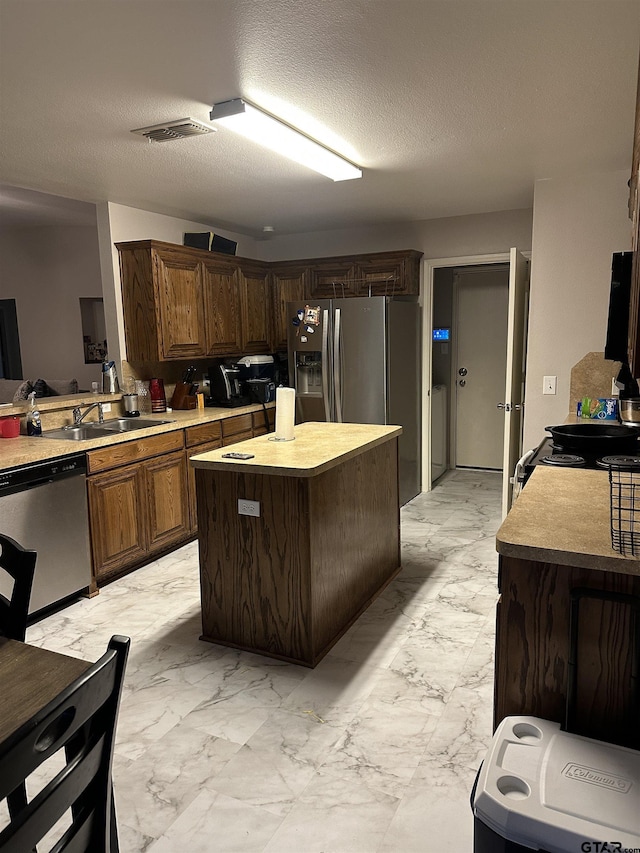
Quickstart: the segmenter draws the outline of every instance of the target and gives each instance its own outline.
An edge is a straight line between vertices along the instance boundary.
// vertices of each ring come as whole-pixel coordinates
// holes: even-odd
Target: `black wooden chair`
[[[28,613],[37,557],[37,552],[25,549],[14,540],[7,536],[0,534],[0,569],[7,573],[13,579],[13,588],[10,600],[0,593],[0,634],[8,638],[21,641],[25,640]]]
[[[27,777],[63,746],[67,764],[31,800],[12,810],[9,824],[0,832],[0,853],[32,850],[66,812],[71,808],[71,824],[50,853],[115,853],[119,850],[112,787],[112,760],[118,711],[130,641],[127,637],[113,636],[104,655],[81,676],[31,719],[0,744],[0,801],[22,788]]]

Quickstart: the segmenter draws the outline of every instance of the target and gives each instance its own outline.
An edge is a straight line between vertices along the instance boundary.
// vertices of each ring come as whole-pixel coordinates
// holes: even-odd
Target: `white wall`
[[[532,210],[525,209],[439,219],[408,222],[365,228],[343,229],[290,236],[274,237],[268,241],[258,241],[257,246],[262,260],[278,260],[407,249],[414,249],[424,252],[425,259],[454,257],[507,252],[513,245],[526,252],[531,246]]]
[[[211,226],[108,202],[97,206],[98,228],[107,331],[110,352],[109,357],[114,360],[119,371],[120,360],[126,358],[126,354],[118,252],[114,244],[120,242],[153,239],[182,245],[184,232],[204,232],[212,230]],[[214,232],[237,242],[237,255],[252,258],[259,257],[256,241],[252,238],[217,228]]]
[[[102,291],[96,226],[57,225],[42,227],[16,227],[3,229],[0,235],[0,298],[14,298],[16,302],[23,371],[25,379],[77,379],[81,388],[90,390],[92,381],[100,379],[100,365],[85,365],[79,297],[102,297]]]
[[[535,183],[531,276],[531,296],[526,383],[524,449],[536,446],[544,435],[545,426],[564,422],[568,414],[574,410],[576,402],[569,399],[570,370],[587,352],[604,351],[606,333],[612,252],[630,250],[631,226],[627,211],[629,173],[625,170],[556,180],[542,180]],[[556,396],[542,396],[542,384],[544,375],[558,376]]]

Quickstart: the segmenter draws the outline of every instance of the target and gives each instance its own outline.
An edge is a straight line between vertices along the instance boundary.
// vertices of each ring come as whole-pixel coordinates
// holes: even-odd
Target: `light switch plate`
[[[238,514],[256,517],[260,517],[260,502],[246,499],[238,499]]]
[[[543,376],[543,395],[555,395],[557,390],[557,376]]]
[[[103,411],[103,413],[110,413],[112,408],[112,407],[111,403],[103,403],[102,407]]]

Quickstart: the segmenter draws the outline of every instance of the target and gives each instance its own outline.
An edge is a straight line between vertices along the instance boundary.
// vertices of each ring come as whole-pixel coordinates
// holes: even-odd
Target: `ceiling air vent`
[[[208,134],[216,131],[216,128],[199,120],[189,117],[178,120],[168,122],[131,131],[132,132],[144,136],[150,141],[161,142]]]

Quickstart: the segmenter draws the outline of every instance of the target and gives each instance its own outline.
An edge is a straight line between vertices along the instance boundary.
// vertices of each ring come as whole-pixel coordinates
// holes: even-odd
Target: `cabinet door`
[[[632,221],[632,247],[633,255],[629,326],[629,363],[634,377],[640,377],[640,69],[639,69],[636,99],[635,127],[632,160],[632,170],[630,182],[629,209],[629,215]]]
[[[419,260],[422,254],[418,252],[400,252],[386,255],[375,254],[365,258],[359,258],[356,265],[355,274],[357,284],[356,293],[361,296],[392,296],[397,294],[408,295],[419,295]]]
[[[273,333],[273,349],[287,351],[287,336],[290,319],[286,310],[287,302],[305,300],[307,291],[309,271],[307,266],[298,266],[272,270],[272,289],[274,328]]]
[[[344,296],[356,296],[354,281],[355,275],[355,266],[351,259],[331,259],[327,261],[316,261],[310,269],[310,293],[313,298],[340,298]]]
[[[151,249],[148,242],[128,244],[117,244],[119,253],[124,323],[127,357],[131,361],[159,361],[161,357],[159,349],[159,333],[156,310],[156,300]]]
[[[205,321],[206,355],[228,355],[240,353],[241,343],[240,333],[241,309],[239,296],[236,265],[214,259],[203,262],[204,317]]]
[[[201,444],[188,448],[185,452],[187,471],[188,501],[189,505],[189,531],[193,536],[197,531],[197,507],[195,477],[195,470],[189,463],[189,457],[202,453],[217,449],[221,446],[221,440],[219,438],[210,442]]]
[[[148,541],[148,551],[152,553],[163,550],[170,545],[189,537],[189,511],[187,494],[186,463],[184,451],[179,451],[144,462],[142,469],[144,483],[145,501],[147,509]]]
[[[99,582],[119,573],[124,569],[142,561],[146,554],[146,529],[143,497],[138,465],[123,468],[87,477],[93,565],[95,578]]]
[[[243,354],[267,353],[271,351],[272,305],[270,286],[270,276],[266,265],[243,263],[239,269],[239,286],[242,312],[241,329],[241,350]]]
[[[154,254],[154,266],[158,289],[161,353],[163,359],[181,359],[206,356],[204,326],[203,288],[202,283],[202,266],[200,258],[185,253],[156,250]]]
[[[253,429],[252,414],[244,414],[226,418],[221,421],[222,435],[222,445],[226,446],[249,439],[253,437]]]
[[[274,431],[275,419],[275,407],[252,413],[252,433],[254,437]]]

